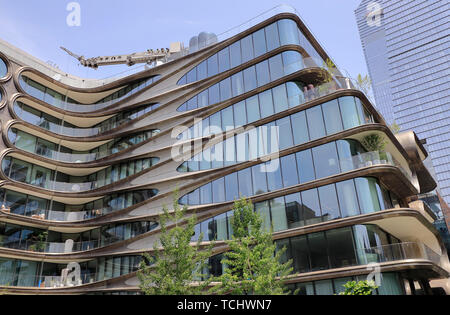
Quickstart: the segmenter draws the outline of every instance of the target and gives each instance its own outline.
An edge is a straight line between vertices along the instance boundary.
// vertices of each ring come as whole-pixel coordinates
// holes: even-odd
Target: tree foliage
[[[272,236],[272,232],[267,232],[264,228],[263,223],[263,219],[259,213],[255,212],[252,203],[244,198],[235,202],[231,224],[233,231],[232,240],[227,242],[230,250],[224,254],[225,258],[221,262],[226,265],[223,275],[217,280],[221,283],[219,287],[219,293],[228,293],[236,295],[247,295],[251,294],[262,295],[279,295],[288,294],[284,284],[284,281],[292,271],[291,265],[292,261],[281,263],[282,257],[286,249],[276,251],[276,245],[273,241]]]
[[[367,136],[366,136],[362,139],[361,143],[367,151],[372,152],[378,151],[379,152],[384,151],[387,143],[386,139],[381,135],[377,134],[371,134]]]
[[[374,281],[362,281],[358,282],[354,281],[350,281],[343,285],[344,289],[346,290],[338,294],[341,295],[372,295],[373,291],[377,289],[378,288],[375,283]]]
[[[186,207],[180,208],[175,194],[173,205],[174,212],[170,214],[166,206],[163,207],[163,213],[160,217],[160,224],[161,230],[159,243],[155,241],[153,257],[145,253],[138,272],[138,277],[140,281],[140,289],[147,295],[197,295],[206,294],[211,280],[199,281],[203,278],[202,271],[206,266],[207,258],[211,256],[212,248],[213,244],[206,248],[201,248],[201,243],[204,235],[200,235],[198,241],[193,245],[191,241],[194,232],[194,228],[197,223],[196,216],[192,215],[187,221],[185,217],[187,209]],[[172,227],[167,227],[170,223]]]

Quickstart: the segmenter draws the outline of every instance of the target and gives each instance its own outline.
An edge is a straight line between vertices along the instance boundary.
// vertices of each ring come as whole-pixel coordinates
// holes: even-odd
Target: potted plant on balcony
[[[28,249],[31,251],[42,252],[45,250],[45,243],[47,239],[48,233],[49,232],[42,232],[35,237],[35,239],[37,239],[36,243],[30,245]]]
[[[380,156],[376,159],[369,155],[365,155],[366,162],[366,166],[370,166],[380,164],[386,164],[387,159],[387,155],[385,149],[387,142],[385,138],[381,135],[377,134],[371,134],[364,137],[361,142],[362,146],[369,152],[376,152]]]

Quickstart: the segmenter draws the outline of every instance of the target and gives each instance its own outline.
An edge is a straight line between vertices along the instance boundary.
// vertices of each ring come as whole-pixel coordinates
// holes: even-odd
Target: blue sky
[[[354,77],[359,73],[367,74],[367,70],[354,15],[354,10],[361,0],[301,0],[284,2],[269,0],[228,0],[224,1],[210,0],[167,1],[145,0],[77,0],[81,8],[81,27],[69,27],[65,21],[69,12],[66,7],[70,0],[41,0],[37,1],[23,0],[0,0],[0,38],[7,41],[46,62],[51,61],[58,65],[61,70],[86,78],[104,78],[129,69],[125,66],[114,66],[96,71],[79,66],[77,61],[58,48],[63,45],[77,54],[90,57],[138,52],[153,48],[169,47],[171,42],[182,41],[187,43],[191,37],[203,31],[213,32],[219,34],[244,22],[282,3],[295,7],[311,30],[340,68],[345,69]]]

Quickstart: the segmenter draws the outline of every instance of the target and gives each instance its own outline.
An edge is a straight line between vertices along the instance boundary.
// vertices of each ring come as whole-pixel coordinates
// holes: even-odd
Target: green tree
[[[401,127],[395,122],[393,122],[390,127],[391,131],[395,134],[399,133],[401,131]]]
[[[346,289],[344,292],[340,292],[339,295],[372,295],[373,291],[377,289],[378,288],[375,283],[374,281],[362,281],[358,282],[354,281],[351,281],[342,286]]]
[[[370,94],[372,86],[372,82],[369,76],[367,75],[364,76],[360,74],[359,73],[355,81],[356,83],[357,88],[361,91],[368,97],[370,96]]]
[[[247,295],[251,294],[264,295],[279,295],[288,294],[284,282],[293,270],[291,266],[292,261],[281,263],[282,257],[286,249],[276,251],[276,245],[273,241],[272,232],[267,232],[263,225],[263,219],[260,214],[254,211],[252,203],[244,198],[235,202],[234,207],[234,214],[231,220],[231,224],[233,232],[232,240],[227,242],[230,250],[224,254],[225,258],[221,261],[225,266],[224,274],[218,280],[220,284],[217,290],[221,293],[226,293],[238,295]]]
[[[187,207],[180,208],[177,199],[177,194],[175,193],[173,205],[174,212],[170,214],[166,206],[163,207],[163,213],[160,217],[161,234],[160,235],[160,242],[155,242],[153,257],[148,254],[144,254],[137,276],[140,281],[140,289],[147,295],[197,295],[206,294],[211,280],[200,281],[203,276],[201,272],[206,266],[207,259],[211,256],[212,248],[213,244],[206,248],[202,248],[201,243],[204,235],[200,235],[198,241],[194,244],[190,243],[194,232],[194,228],[197,223],[195,215],[190,216],[186,223],[186,218],[185,218]],[[172,227],[167,227],[170,223]]]

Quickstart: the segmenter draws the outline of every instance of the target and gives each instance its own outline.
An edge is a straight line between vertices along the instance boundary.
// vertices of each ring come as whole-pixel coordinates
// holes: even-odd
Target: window
[[[249,169],[245,169],[238,172],[239,188],[239,192],[242,197],[248,197],[252,196],[253,189],[252,184],[252,182],[251,169],[247,168]]]
[[[274,81],[279,79],[284,76],[283,66],[282,62],[282,58],[280,54],[269,59],[269,65],[271,77],[271,80]]]
[[[334,175],[339,173],[339,166],[337,153],[336,146],[335,142],[330,143],[319,146],[312,149],[313,157],[314,161],[315,171],[317,178],[322,178]]]
[[[257,85],[259,87],[263,86],[269,83],[270,83],[270,79],[269,66],[268,59],[257,64],[256,65]]]
[[[226,201],[230,201],[237,200],[241,197],[239,196],[238,183],[238,178],[237,173],[233,173],[231,174],[226,176],[225,179],[226,200]]]
[[[228,47],[224,49],[220,51],[219,51],[218,55],[219,67],[219,73],[221,73],[229,70],[230,68],[230,56],[229,47]]]
[[[276,124],[278,128],[279,140],[279,149],[282,150],[293,146],[293,141],[292,134],[290,117],[285,117],[276,121]]]
[[[244,87],[243,74],[242,72],[238,72],[238,73],[234,75],[231,77],[232,83],[232,96],[234,97],[244,93]]]
[[[275,170],[267,171],[268,189],[270,191],[274,191],[283,188],[282,180],[280,171],[281,167],[276,167]],[[280,163],[279,159],[275,160],[270,161],[274,165],[278,165],[276,164]]]
[[[306,118],[306,114],[304,110],[295,114],[291,115],[292,126],[293,130],[293,135],[294,145],[299,145],[305,143],[309,141],[309,134],[307,126]]]
[[[242,63],[245,63],[253,59],[254,59],[253,42],[252,35],[249,35],[241,40],[242,59]]]
[[[276,198],[271,200],[270,202],[271,214],[272,218],[273,230],[274,232],[283,231],[288,229],[288,225],[287,221],[285,204],[284,201],[284,197],[279,197],[281,198]]]
[[[197,80],[202,80],[208,77],[207,69],[207,61],[205,60],[197,66]]]
[[[213,199],[213,203],[218,203],[225,202],[225,184],[224,177],[212,182]]]
[[[291,245],[292,251],[293,265],[294,271],[298,273],[302,273],[311,271],[309,252],[308,242],[306,236],[299,236],[291,239]]]
[[[208,69],[208,77],[214,76],[214,75],[218,74],[218,58],[217,54],[214,55],[207,59]]]
[[[209,88],[209,105],[215,104],[220,102],[220,93],[219,84],[216,84]]]
[[[360,125],[360,123],[356,106],[355,102],[354,97],[346,96],[348,97],[342,97],[339,99],[339,103],[343,121],[344,129],[350,129]]]
[[[232,79],[228,78],[223,80],[220,82],[220,94],[221,98],[220,98],[222,102],[231,98],[231,80]]]
[[[260,119],[260,115],[259,104],[258,95],[256,95],[246,100],[246,105],[247,113],[248,123],[252,123]]]
[[[337,219],[341,217],[339,207],[339,203],[338,203],[336,190],[334,184],[330,185],[324,186],[318,188],[323,220],[326,221]]]
[[[324,231],[318,233],[308,234],[308,240],[310,252],[311,263],[311,267],[312,271],[324,270],[329,268],[329,265],[327,249],[327,242]]]
[[[6,76],[8,72],[8,70],[6,64],[3,59],[0,58],[0,78],[2,78]],[[1,100],[1,96],[0,94],[0,98]]]
[[[235,125],[236,127],[243,126],[247,124],[247,118],[245,101],[241,101],[233,106],[235,121]]]
[[[253,66],[248,68],[243,71],[244,81],[245,92],[248,92],[253,90],[256,89],[257,85],[256,76],[255,66]]]
[[[302,69],[303,67],[303,61],[302,56],[300,53],[293,51],[287,51],[282,53],[283,66],[284,70],[284,75],[288,75],[298,71]]]
[[[322,105],[327,135],[330,135],[342,131],[343,129],[340,113],[337,99],[323,104]]]
[[[255,54],[255,57],[259,57],[259,56],[264,54],[267,52],[267,48],[265,35],[265,31],[266,30],[262,29],[254,33],[253,34],[253,38]]]
[[[296,159],[297,159],[299,175],[300,179],[300,183],[304,183],[315,180],[316,178],[314,169],[314,165],[313,163],[311,150],[307,150],[296,153]]]
[[[321,215],[320,205],[317,190],[313,189],[301,192],[301,196],[303,207],[303,213],[305,221],[305,225],[309,225],[318,223],[322,222]]]
[[[253,195],[257,195],[265,193],[268,191],[267,186],[267,182],[266,173],[261,171],[261,165],[256,165],[252,167],[253,188]]]
[[[270,51],[280,47],[280,41],[278,31],[278,27],[277,23],[273,23],[265,28],[266,37],[267,43],[267,47],[268,51]]]
[[[284,187],[288,187],[297,185],[298,183],[298,176],[295,155],[289,155],[281,158],[281,163]]]
[[[230,47],[230,56],[231,68],[237,67],[237,66],[241,65],[242,61],[241,56],[241,42],[239,41],[235,43],[233,43]]]
[[[322,114],[322,110],[320,106],[316,106],[306,110],[307,119],[309,128],[309,133],[311,140],[315,140],[326,136],[325,128]]]
[[[349,181],[340,182],[336,184],[337,191],[342,214],[343,217],[355,216],[359,214],[359,207],[353,180],[347,180]]]
[[[361,209],[362,214],[372,213],[373,212],[377,212],[381,210],[381,207],[377,189],[377,183],[375,178],[356,178],[355,182]]]
[[[304,221],[300,193],[290,195],[286,196],[285,197],[286,213],[288,228],[290,229],[299,227],[304,226]]]
[[[278,24],[280,36],[280,42],[282,46],[285,45],[300,45],[300,43],[298,35],[298,28],[296,24],[293,20],[288,19],[285,19],[278,21]]]
[[[259,94],[259,100],[261,111],[261,117],[263,118],[268,117],[274,114],[274,108],[272,94],[272,90],[268,90]]]
[[[276,113],[282,112],[288,109],[287,95],[286,92],[286,86],[283,84],[272,89],[273,93],[275,112]]]
[[[352,266],[357,264],[355,252],[353,243],[353,235],[351,227],[342,228],[333,230],[326,231],[327,236],[329,252],[331,265],[332,268],[340,268]]]

